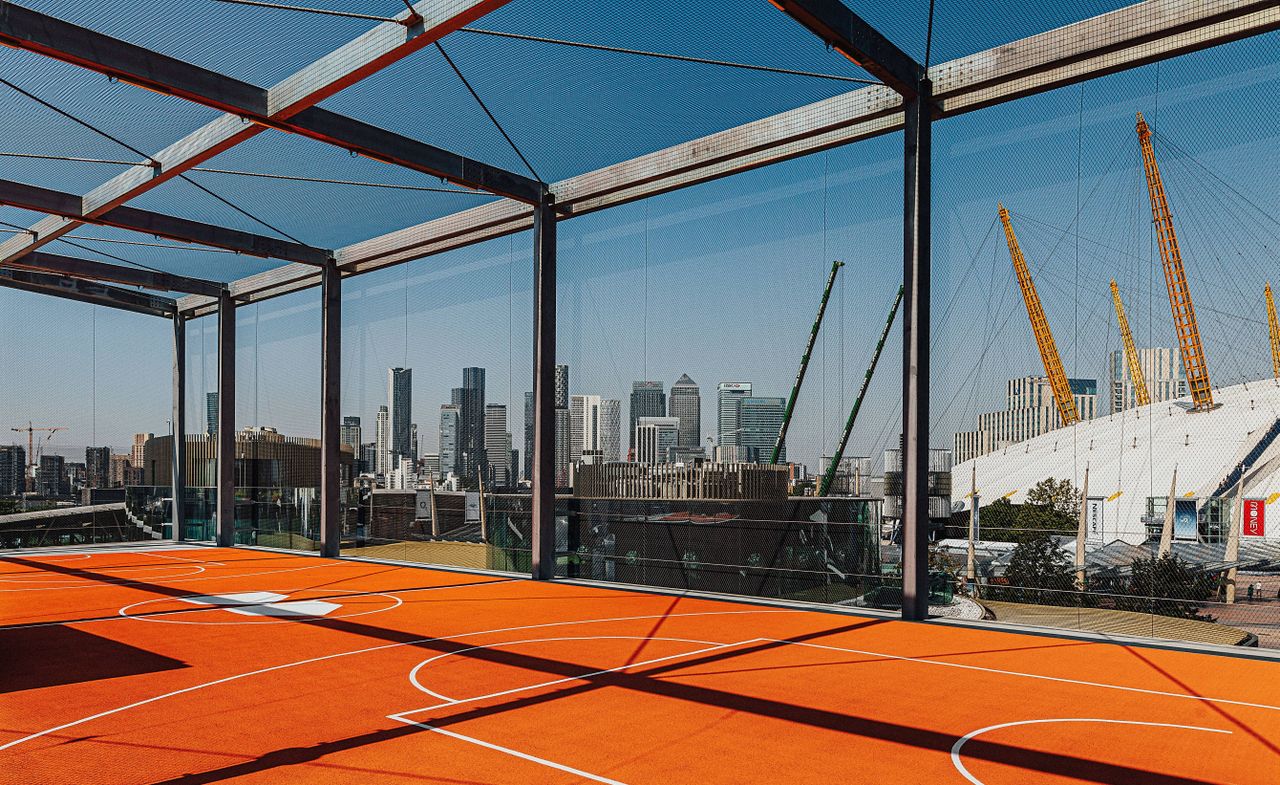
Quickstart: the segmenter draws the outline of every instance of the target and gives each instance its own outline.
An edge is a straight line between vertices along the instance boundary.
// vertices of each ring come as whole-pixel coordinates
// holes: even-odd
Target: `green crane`
[[[837,273],[844,263],[840,261],[834,261],[822,296],[817,316],[813,325],[789,399],[769,463],[778,464],[796,402],[821,325]]]
[[[895,298],[883,331],[875,348],[870,364],[846,422],[844,431],[838,446],[817,490],[817,496],[825,496],[834,479],[856,419],[872,378],[889,333],[904,295],[904,288],[900,287]]]

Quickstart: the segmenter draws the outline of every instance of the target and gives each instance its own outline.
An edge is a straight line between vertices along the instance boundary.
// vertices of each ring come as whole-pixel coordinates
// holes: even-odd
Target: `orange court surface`
[[[1280,662],[880,618],[254,550],[162,547],[10,555],[0,561],[0,783],[580,783],[899,783],[1013,785],[1024,783],[1280,783]]]

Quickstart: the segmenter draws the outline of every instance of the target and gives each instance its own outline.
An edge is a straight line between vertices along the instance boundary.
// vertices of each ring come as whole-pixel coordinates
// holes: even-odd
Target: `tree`
[[[1078,515],[1082,493],[1067,479],[1056,480],[1052,478],[1046,478],[1028,490],[1025,504],[1045,508],[1055,514],[1073,519]]]
[[[1216,591],[1217,583],[1215,576],[1195,570],[1192,566],[1175,555],[1135,560],[1132,564],[1126,593],[1117,598],[1116,605],[1119,609],[1183,618],[1213,621],[1214,617],[1201,613],[1201,603],[1211,598]]]
[[[1007,596],[998,597],[1009,601],[1053,605],[1077,605],[1078,598],[1074,588],[1071,558],[1057,546],[1050,534],[1027,535],[1015,548],[1003,577],[1010,587]]]

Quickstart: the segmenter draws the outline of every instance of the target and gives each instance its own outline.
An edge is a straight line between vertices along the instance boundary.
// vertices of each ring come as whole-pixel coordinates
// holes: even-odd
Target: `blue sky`
[[[1140,110],[1153,122],[1215,382],[1228,383],[1270,374],[1261,288],[1277,262],[1280,64],[1274,33],[940,122],[935,127],[933,444],[943,447],[980,412],[999,407],[1005,378],[1039,371],[1039,362],[994,215],[997,199],[1010,208],[1070,374],[1105,380],[1105,354],[1118,346],[1106,281],[1118,279],[1139,345],[1170,345],[1173,339],[1158,262],[1153,265],[1133,117]],[[569,221],[560,226],[559,360],[570,364],[572,391],[626,399],[632,380],[693,377],[704,389],[703,432],[712,432],[716,382],[749,379],[763,395],[788,393],[832,258],[845,261],[790,435],[790,456],[811,466],[836,440],[901,276],[900,139],[896,134]],[[850,89],[850,84],[661,64],[566,50],[518,48],[456,33],[444,42],[545,178],[562,177]],[[469,364],[488,368],[489,402],[510,403],[514,443],[522,447],[522,396],[531,375],[530,237],[519,235],[349,280],[345,286],[343,408],[367,422],[385,398],[385,367],[404,364],[414,369],[414,415],[428,451],[434,450],[438,408]],[[0,290],[0,411],[6,421],[67,425],[54,443],[125,445],[135,431],[165,432],[169,411],[169,326],[162,321]],[[577,14],[517,0],[481,26],[857,76],[847,61],[814,47],[769,5],[713,8],[684,25],[663,4],[643,3],[605,14]],[[263,26],[285,21],[270,12],[198,6],[196,20],[255,56],[196,40],[192,31],[125,25],[160,14],[160,5],[107,3],[107,15],[52,0],[37,7],[266,84],[358,33],[367,23],[307,17],[273,46]],[[318,432],[319,314],[314,291],[240,309],[237,423],[272,425],[293,436]],[[198,179],[306,242],[336,246],[472,205],[475,197],[293,184],[203,174]],[[521,165],[432,52],[426,52],[325,103],[334,108],[514,169]],[[206,121],[213,113],[4,50],[0,69],[145,149],[164,145]],[[1112,8],[1114,4],[1035,3],[964,10],[939,2],[934,60],[953,57]],[[425,185],[428,179],[272,132],[217,158],[209,166]],[[854,435],[851,452],[875,455],[896,437],[901,365],[895,328]],[[272,265],[222,254],[97,245],[134,261],[213,278],[237,278]],[[39,114],[41,134],[6,128],[10,149],[95,157],[121,156],[120,148],[51,116]],[[177,182],[159,189],[137,204],[263,232],[263,228]],[[0,158],[8,177],[80,192],[115,173],[104,165],[47,165]],[[214,388],[212,320],[190,324],[189,429],[203,428],[203,392]],[[924,8],[853,3],[912,53],[922,57]],[[0,94],[6,124],[26,99]],[[0,208],[0,220],[26,224],[31,215]],[[728,21],[724,36],[709,38],[717,10]],[[85,235],[118,239],[125,234],[86,229]]]

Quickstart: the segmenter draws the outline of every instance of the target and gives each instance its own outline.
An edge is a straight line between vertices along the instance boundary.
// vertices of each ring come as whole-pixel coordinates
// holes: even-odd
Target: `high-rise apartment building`
[[[661,381],[634,381],[630,399],[630,443],[632,448],[636,447],[635,436],[635,430],[641,417],[666,417],[666,396]]]
[[[569,367],[566,365],[555,365],[555,371],[554,394],[554,408],[569,408]]]
[[[953,456],[957,464],[1062,427],[1062,421],[1052,395],[1052,388],[1046,376],[1027,376],[1008,380],[1006,387],[1006,409],[978,415],[977,430],[956,433],[953,438]],[[1097,381],[1092,379],[1068,379],[1081,421],[1097,417]]]
[[[340,444],[347,445],[357,450],[361,444],[361,420],[359,416],[344,416],[340,428]]]
[[[379,406],[376,418],[375,440],[376,458],[373,470],[376,474],[384,476],[393,468],[390,440],[390,423],[388,406]]]
[[[502,404],[487,404],[485,408],[485,429],[486,461],[489,468],[489,477],[495,487],[504,487],[510,484],[511,478],[510,451],[510,434],[507,429],[507,406]]]
[[[85,469],[85,486],[91,488],[105,488],[110,487],[110,473],[111,451],[109,447],[87,447],[86,452]]]
[[[18,496],[25,491],[26,452],[23,447],[16,445],[0,446],[0,497]]]
[[[460,414],[458,448],[461,474],[467,477],[475,477],[485,464],[485,369],[477,367],[463,368],[463,386],[452,390],[452,403],[459,407]]]
[[[65,459],[61,455],[47,454],[40,456],[40,461],[37,468],[36,487],[38,494],[45,497],[54,497],[66,495],[70,492],[66,471]]]
[[[616,462],[621,460],[621,402],[617,399],[601,399],[597,426],[598,430],[598,441],[602,462]]]
[[[111,454],[109,459],[108,478],[108,487],[125,487],[139,484],[136,479],[137,473],[132,467],[129,455],[123,454]]]
[[[144,447],[147,441],[155,437],[153,433],[138,433],[133,436],[130,455],[130,462],[133,468],[140,470],[144,468]]]
[[[660,464],[669,462],[672,452],[677,446],[680,419],[665,416],[657,417],[644,416],[639,419],[634,434],[636,463]]]
[[[206,423],[205,434],[210,438],[216,438],[217,434],[218,411],[219,407],[219,394],[216,392],[206,392],[206,409],[205,413]]]
[[[1179,350],[1163,347],[1137,349],[1139,363],[1152,403],[1171,400],[1188,395]],[[1118,350],[1111,353],[1109,359],[1109,381],[1108,390],[1111,414],[1136,407],[1136,396],[1124,352]]]
[[[701,433],[701,400],[699,387],[687,374],[683,374],[671,387],[668,402],[668,416],[680,418],[679,447],[696,447],[700,445]]]
[[[570,412],[569,408],[561,408],[557,407],[554,411],[555,415],[554,452],[555,477],[557,487],[568,487],[570,483],[569,467],[571,463],[570,458],[570,443],[571,439]]]
[[[778,397],[765,397],[751,396],[737,399],[737,437],[736,444],[740,458],[746,462],[765,463],[769,461],[779,432],[785,411],[786,399]],[[779,461],[785,463],[785,447]]]
[[[523,467],[523,479],[532,480],[532,468],[534,433],[534,395],[532,390],[524,393],[524,444]]]
[[[389,425],[389,450],[392,457],[388,466],[388,470],[398,468],[398,459],[402,457],[411,457],[416,450],[412,445],[412,411],[411,402],[412,370],[407,368],[389,368],[387,374],[387,406]]]
[[[456,405],[450,404],[445,404],[440,407],[439,440],[439,452],[440,474],[445,475],[452,473],[456,474],[460,471],[459,456],[460,408]]]
[[[752,396],[752,382],[722,382],[718,385],[717,394],[717,439],[720,446],[735,446],[737,442],[739,426],[738,415],[740,399]]]
[[[597,395],[571,395],[570,400],[570,452],[569,459],[571,463],[580,463],[585,455],[592,456],[593,462],[601,454],[599,424],[601,398]]]

